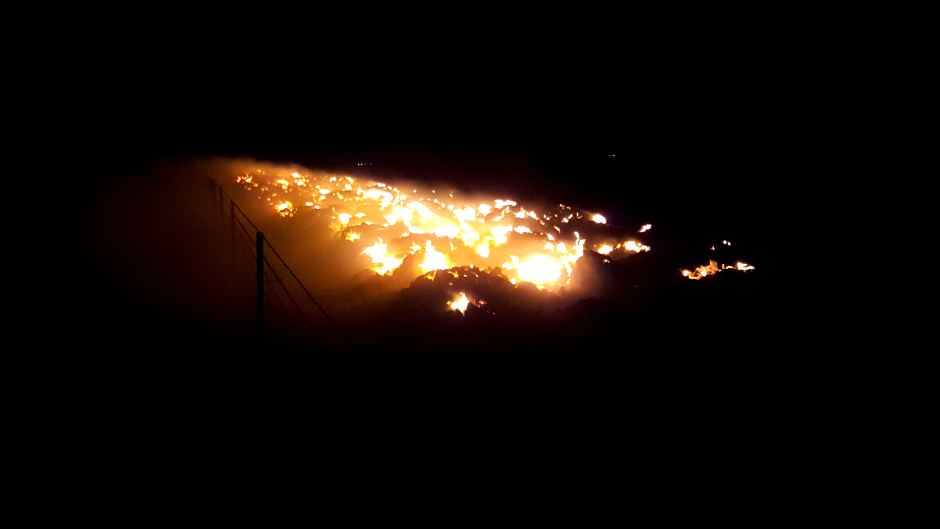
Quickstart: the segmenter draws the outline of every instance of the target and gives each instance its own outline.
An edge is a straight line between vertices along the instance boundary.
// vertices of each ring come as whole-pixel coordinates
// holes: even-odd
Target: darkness
[[[572,310],[584,333],[557,350],[533,337],[539,348],[471,355],[280,351],[239,336],[221,335],[201,320],[158,310],[108,283],[109,270],[92,266],[81,222],[69,226],[65,252],[72,256],[63,284],[67,322],[60,351],[72,353],[54,367],[64,379],[81,372],[82,386],[101,407],[158,413],[167,406],[197,424],[204,412],[233,420],[240,412],[276,422],[307,407],[344,421],[355,413],[389,433],[415,424],[399,422],[411,412],[439,420],[473,416],[499,428],[520,428],[516,419],[577,422],[584,425],[631,423],[638,441],[650,450],[664,440],[674,454],[684,452],[683,435],[697,438],[705,451],[740,433],[763,439],[792,417],[791,405],[803,398],[790,383],[797,372],[806,381],[808,353],[795,347],[793,329],[802,324],[781,278],[791,264],[780,248],[795,228],[797,215],[780,215],[779,204],[811,187],[815,173],[804,171],[819,148],[820,129],[807,121],[807,104],[818,96],[804,68],[777,39],[748,34],[715,38],[706,30],[680,43],[630,37],[623,55],[561,45],[530,55],[495,55],[467,50],[414,63],[375,53],[367,63],[347,58],[256,57],[246,50],[221,57],[146,59],[85,69],[87,82],[60,100],[53,135],[62,142],[65,165],[78,168],[62,181],[66,217],[82,218],[94,194],[118,181],[148,181],[157,165],[191,157],[229,156],[344,170],[365,159],[376,176],[445,180],[468,190],[498,188],[516,196],[559,197],[638,222],[651,222],[670,237],[665,255],[680,257],[723,237],[737,242],[757,272],[685,288],[662,287],[639,309],[584,302]],[[116,394],[136,402],[127,409],[113,403]],[[610,340],[607,335],[639,335],[637,342]],[[648,427],[659,433],[651,436],[635,433]]]

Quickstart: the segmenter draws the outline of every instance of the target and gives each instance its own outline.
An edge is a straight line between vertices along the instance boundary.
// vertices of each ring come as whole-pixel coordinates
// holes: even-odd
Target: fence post
[[[264,257],[263,253],[264,247],[264,235],[259,230],[256,234],[256,265],[257,269],[256,276],[256,288],[257,292],[256,303],[256,319],[257,335],[259,340],[263,339],[264,333]]]

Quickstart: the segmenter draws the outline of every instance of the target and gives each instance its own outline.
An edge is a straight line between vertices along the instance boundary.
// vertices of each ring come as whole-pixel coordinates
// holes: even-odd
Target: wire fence
[[[350,342],[339,326],[268,239],[264,237],[261,230],[216,181],[209,179],[209,185],[221,216],[229,224],[228,229],[231,233],[232,261],[238,275],[250,279],[251,285],[247,290],[257,300],[257,289],[261,287],[263,295],[256,308],[260,313],[257,330],[260,338],[272,345],[308,347],[349,350]],[[260,248],[263,264],[262,276],[258,278],[258,252]]]

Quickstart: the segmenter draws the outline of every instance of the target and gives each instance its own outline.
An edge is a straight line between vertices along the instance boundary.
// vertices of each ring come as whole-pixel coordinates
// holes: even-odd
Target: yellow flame
[[[275,205],[275,210],[283,217],[289,217],[293,215],[294,211],[294,207],[292,202],[288,201],[285,201]]]
[[[405,190],[386,183],[306,170],[258,168],[234,177],[237,182],[266,202],[281,216],[290,217],[296,214],[294,203],[306,205],[303,214],[318,215],[329,213],[335,221],[329,226],[347,241],[360,246],[362,254],[371,258],[370,269],[381,275],[388,275],[401,267],[405,257],[422,252],[414,273],[446,269],[456,266],[496,267],[511,283],[530,282],[541,288],[554,289],[567,285],[577,261],[582,257],[585,241],[573,228],[584,229],[581,219],[604,225],[607,221],[603,214],[585,212],[562,204],[550,209],[536,209],[507,198],[464,200],[458,193],[410,186]],[[627,254],[650,250],[638,241],[617,242],[608,240],[596,248],[605,256],[618,249]]]
[[[511,256],[511,261],[507,268],[516,270],[518,279],[523,281],[532,283],[540,287],[557,282],[561,276],[563,268],[563,262],[557,258],[543,254],[534,254],[520,261],[517,256]]]
[[[388,253],[388,247],[386,243],[382,242],[381,238],[376,243],[363,250],[362,254],[369,256],[372,260],[372,270],[381,275],[389,275],[402,264],[403,260]]]
[[[451,301],[447,303],[449,310],[459,312],[464,315],[470,303],[469,299],[465,293],[461,292]]]
[[[436,250],[431,241],[427,241],[425,248],[425,260],[418,265],[425,273],[434,270],[445,270],[449,268],[447,256]]]
[[[646,252],[650,251],[650,247],[634,240],[628,240],[623,243],[624,250],[627,252],[639,253],[640,252]]]
[[[734,265],[727,265],[723,264],[719,265],[716,261],[710,260],[708,265],[704,265],[697,267],[693,270],[684,269],[680,271],[683,276],[692,280],[699,280],[706,277],[718,274],[720,272],[731,270],[745,272],[755,270],[755,267],[743,262],[739,261]]]

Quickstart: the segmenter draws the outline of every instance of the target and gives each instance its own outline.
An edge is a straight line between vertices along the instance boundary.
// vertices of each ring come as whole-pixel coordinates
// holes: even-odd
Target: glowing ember
[[[639,233],[643,233],[649,231],[651,228],[652,230],[652,224],[645,224],[640,228]]]
[[[607,220],[604,216],[598,213],[599,214],[594,214],[591,218],[592,221],[599,224],[606,224]]]
[[[630,240],[621,244],[626,252],[634,252],[632,253],[646,252],[650,251],[650,247],[634,240]]]
[[[465,293],[461,292],[451,301],[446,304],[450,310],[459,312],[464,315],[470,303],[469,299]]]
[[[603,244],[597,249],[597,253],[601,254],[602,255],[609,255],[614,249],[614,247],[608,244]]]
[[[682,276],[692,280],[699,280],[705,277],[716,275],[720,272],[731,270],[746,272],[754,270],[755,267],[743,262],[739,261],[734,265],[719,265],[715,260],[710,260],[708,265],[703,265],[692,270],[684,269],[680,271]]]
[[[285,201],[276,205],[275,204],[275,209],[281,216],[286,217],[291,217],[294,213],[294,207],[291,201]]]

